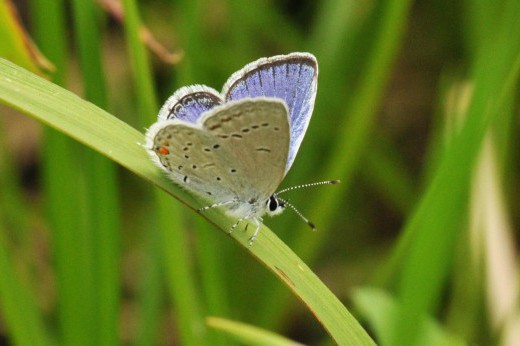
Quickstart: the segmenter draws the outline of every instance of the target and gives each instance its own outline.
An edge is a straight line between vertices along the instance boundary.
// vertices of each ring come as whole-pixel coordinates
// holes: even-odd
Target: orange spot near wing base
[[[163,147],[162,147],[157,150],[155,151],[159,154],[163,155],[167,155],[169,154],[169,150],[167,148]]]

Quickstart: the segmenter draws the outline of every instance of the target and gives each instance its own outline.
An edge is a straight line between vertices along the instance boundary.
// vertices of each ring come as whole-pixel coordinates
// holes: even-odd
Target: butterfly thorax
[[[273,216],[281,214],[285,208],[285,202],[273,195],[268,198],[269,199],[253,197],[246,201],[243,201],[237,198],[225,211],[230,215],[238,218],[249,219],[260,219],[266,214],[270,216]]]

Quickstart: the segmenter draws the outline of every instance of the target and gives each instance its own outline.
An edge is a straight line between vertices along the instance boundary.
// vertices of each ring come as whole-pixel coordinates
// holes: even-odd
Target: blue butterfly
[[[303,185],[275,192],[293,163],[310,121],[314,105],[317,88],[318,65],[315,57],[308,53],[292,53],[256,60],[235,73],[226,82],[221,93],[212,88],[202,85],[187,86],[176,91],[166,102],[159,112],[158,120],[147,132],[147,147],[154,162],[165,171],[172,180],[195,194],[210,198],[216,202],[199,210],[205,210],[216,207],[224,207],[226,212],[237,219],[230,232],[243,220],[251,221],[257,226],[249,241],[251,245],[258,234],[263,214],[276,215],[289,206],[314,229],[314,225],[285,200],[279,197],[280,193],[300,187],[337,183],[337,180]]]

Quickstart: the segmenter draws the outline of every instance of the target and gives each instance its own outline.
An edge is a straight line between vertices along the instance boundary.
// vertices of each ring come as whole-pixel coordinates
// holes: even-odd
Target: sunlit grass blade
[[[22,25],[22,22],[18,15],[16,7],[9,1],[1,1],[0,6],[0,56],[5,57],[25,68],[35,73],[44,74],[42,70],[53,71],[54,67],[39,51],[30,38]]]
[[[0,101],[5,103],[52,126],[109,157],[145,179],[150,181],[194,209],[206,205],[208,201],[201,201],[168,181],[149,159],[142,145],[143,135],[104,111],[69,92],[24,70],[5,60],[0,60]],[[247,250],[266,266],[294,292],[308,307],[336,342],[347,344],[374,344],[358,323],[339,301],[304,263],[264,225],[254,245]],[[211,211],[203,216],[219,227],[225,233],[235,221],[220,211]],[[232,235],[241,245],[246,246],[250,235],[237,229]]]
[[[252,345],[291,346],[303,346],[303,345],[276,334],[250,325],[216,317],[208,317],[207,322],[208,326],[226,333],[233,337],[243,344]]]
[[[471,192],[471,200],[470,204],[471,222],[470,226],[471,238],[470,244],[475,246],[475,256],[481,257],[481,261],[484,272],[482,285],[486,294],[485,304],[489,313],[489,321],[491,333],[495,335],[508,332],[503,328],[511,323],[518,310],[518,293],[520,286],[520,280],[517,267],[518,252],[516,248],[512,228],[501,189],[501,183],[497,161],[496,149],[491,131],[486,138],[475,172]]]

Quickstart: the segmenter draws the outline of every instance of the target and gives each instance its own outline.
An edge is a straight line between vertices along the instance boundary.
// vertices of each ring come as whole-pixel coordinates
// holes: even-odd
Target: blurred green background
[[[281,187],[330,179],[341,179],[343,184],[291,192],[289,201],[318,226],[315,234],[291,211],[265,223],[310,267],[355,316],[379,345],[516,345],[520,337],[517,231],[520,220],[518,74],[520,67],[520,1],[465,0],[385,1],[324,0],[320,1],[133,0],[13,0],[0,4],[0,56],[47,78],[104,109],[142,132],[154,122],[160,105],[180,86],[203,83],[218,90],[232,73],[257,58],[297,51],[313,52],[319,63],[318,93],[312,120],[295,163]],[[308,345],[327,345],[333,342],[316,319],[292,293],[245,250],[185,206],[88,148],[3,105],[0,112],[0,344],[124,345],[206,345],[267,344],[239,339],[237,329],[226,333],[204,320],[208,315],[244,322]],[[30,37],[42,56],[26,40]]]

